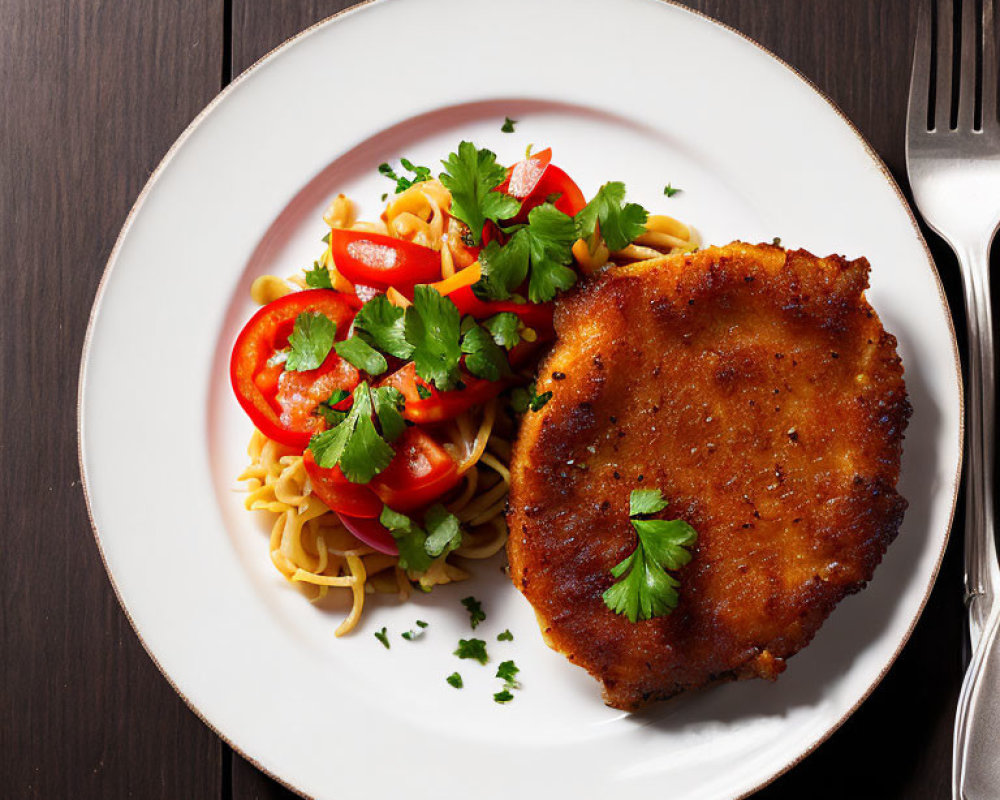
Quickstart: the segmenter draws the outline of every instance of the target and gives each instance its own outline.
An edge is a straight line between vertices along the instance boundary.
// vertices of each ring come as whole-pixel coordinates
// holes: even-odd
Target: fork
[[[955,800],[994,800],[1000,796],[1000,762],[995,744],[1000,740],[1000,568],[997,561],[993,502],[994,352],[989,276],[989,248],[1000,221],[1000,125],[997,118],[997,58],[993,0],[925,0],[920,9],[907,116],[906,161],[915,201],[927,224],[954,249],[960,266],[968,326],[968,342],[965,579],[965,601],[968,608],[972,655],[959,697],[953,745],[952,789]]]

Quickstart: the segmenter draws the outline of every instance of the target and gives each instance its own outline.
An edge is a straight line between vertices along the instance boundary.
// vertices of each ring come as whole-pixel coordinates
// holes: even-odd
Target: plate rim
[[[311,24],[266,52],[217,93],[179,134],[150,174],[124,220],[103,268],[88,318],[78,373],[76,415],[78,465],[88,521],[104,569],[119,605],[143,649],[157,670],[190,711],[232,750],[257,769],[305,800],[314,799],[247,753],[212,723],[180,689],[149,647],[124,600],[108,562],[94,516],[84,459],[83,438],[83,411],[84,391],[93,335],[109,279],[133,222],[163,172],[192,134],[228,95],[275,57],[318,29],[371,6],[384,4],[389,0],[361,0],[355,4]],[[965,390],[954,320],[937,265],[919,225],[918,219],[895,177],[865,136],[832,98],[806,75],[746,33],[699,10],[685,5],[679,0],[645,0],[675,8],[735,35],[794,75],[830,107],[859,143],[895,196],[903,210],[930,266],[939,301],[945,312],[957,380],[958,418],[956,471],[951,481],[952,489],[947,526],[928,582],[915,614],[893,653],[857,700],[806,749],[767,778],[746,791],[733,796],[731,800],[744,800],[780,778],[812,754],[838,730],[871,695],[888,673],[909,641],[936,584],[952,532],[963,472],[965,452]]]

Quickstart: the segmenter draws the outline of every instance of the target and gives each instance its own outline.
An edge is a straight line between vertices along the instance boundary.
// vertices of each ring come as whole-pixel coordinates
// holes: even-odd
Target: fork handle
[[[966,399],[967,424],[965,572],[965,599],[968,610],[972,650],[975,651],[999,590],[993,497],[994,431],[995,415],[995,383],[993,325],[989,279],[989,242],[984,248],[972,250],[958,249],[957,255],[962,264],[963,285],[966,307],[969,357]]]
[[[1000,638],[1000,605],[995,604],[986,625],[962,685],[956,721],[953,765],[953,797],[962,800],[996,800],[1000,795],[1000,762],[997,758],[997,743],[1000,738]]]
[[[989,284],[989,256],[987,248],[973,251],[956,249],[962,268],[968,328],[969,364],[966,400],[967,420],[965,583],[973,656],[964,680],[957,709],[953,749],[953,797],[963,800],[983,800],[1000,797],[1000,764],[995,755],[996,742],[1000,737],[1000,612],[996,596],[1000,579],[994,535],[993,476],[995,401],[993,328]]]

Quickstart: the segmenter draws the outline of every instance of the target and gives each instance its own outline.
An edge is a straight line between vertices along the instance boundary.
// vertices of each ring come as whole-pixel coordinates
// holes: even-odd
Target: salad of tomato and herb
[[[449,451],[441,426],[504,393],[517,411],[538,410],[547,398],[535,395],[528,371],[553,335],[553,300],[579,280],[572,247],[580,240],[591,244],[599,236],[611,251],[624,248],[646,231],[647,211],[626,199],[622,182],[605,183],[588,203],[572,177],[553,163],[551,148],[532,153],[509,167],[499,164],[494,153],[464,140],[447,158],[437,179],[449,195],[448,230],[459,232],[453,274],[443,275],[441,250],[396,236],[332,226],[324,260],[305,273],[305,289],[286,294],[261,307],[238,334],[231,357],[231,381],[237,400],[260,432],[273,441],[303,451],[303,464],[316,497],[338,514],[346,529],[376,550],[400,556],[400,567],[419,572],[434,558],[461,545],[459,523],[441,504],[462,480],[460,465]],[[396,182],[396,194],[434,178],[430,169],[401,160],[411,176],[400,177],[386,164],[379,171]]]

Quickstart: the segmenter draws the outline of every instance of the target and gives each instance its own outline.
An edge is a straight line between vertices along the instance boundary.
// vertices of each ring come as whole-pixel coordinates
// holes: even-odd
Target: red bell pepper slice
[[[330,243],[334,264],[339,273],[353,284],[384,289],[391,285],[397,288],[410,287],[418,283],[429,283],[439,279],[441,271],[441,257],[439,252],[431,248],[385,235],[352,230],[334,229],[331,233]]]
[[[477,319],[484,319],[502,312],[510,312],[518,316],[524,325],[535,330],[541,338],[550,338],[554,337],[553,319],[554,307],[553,303],[518,303],[511,300],[495,301],[484,301],[475,296],[471,286],[464,286],[447,295],[457,306],[461,315],[470,315]]]
[[[410,362],[382,380],[380,386],[392,386],[402,393],[405,399],[404,418],[416,423],[432,423],[454,418],[465,411],[494,397],[508,385],[505,381],[491,381],[468,376],[462,378],[465,388],[446,391],[441,391],[433,387],[417,376],[414,363]],[[421,396],[421,391],[418,386],[422,389],[426,396]]]
[[[346,335],[355,312],[342,294],[331,290],[317,289],[291,293],[268,304],[257,311],[236,338],[230,362],[230,378],[237,400],[256,426],[265,436],[289,446],[306,447],[311,436],[327,427],[323,419],[313,415],[313,410],[337,389],[352,390],[360,380],[359,372],[332,351],[322,365],[313,371],[287,372],[282,364],[270,362],[277,352],[286,348],[297,316],[305,312],[320,312],[336,323],[339,337]]]

